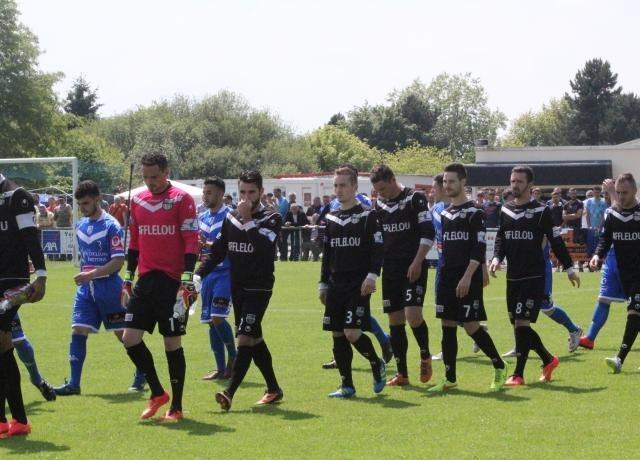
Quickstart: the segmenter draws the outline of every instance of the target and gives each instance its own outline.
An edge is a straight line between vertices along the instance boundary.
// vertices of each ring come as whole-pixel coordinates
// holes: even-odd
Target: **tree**
[[[472,77],[470,73],[451,75],[444,73],[434,78],[425,91],[426,102],[437,112],[437,120],[433,129],[434,146],[446,149],[456,158],[462,158],[467,154],[474,151],[474,147],[476,139],[487,139],[490,144],[496,142],[498,129],[506,127],[506,116],[498,110],[491,110],[488,106],[488,101],[486,93],[479,79]]]
[[[452,162],[452,158],[446,150],[440,150],[434,147],[429,147],[421,146],[416,144],[397,151],[393,154],[387,153],[383,155],[383,161],[391,167],[396,174],[414,174],[435,175],[442,171],[445,165]]]
[[[0,151],[2,156],[7,157],[45,156],[50,154],[58,139],[64,133],[64,126],[62,118],[58,116],[58,102],[53,89],[53,84],[60,79],[62,74],[41,72],[38,68],[38,59],[40,52],[36,36],[26,27],[17,21],[19,13],[14,0],[1,0],[0,5]]]
[[[616,88],[617,82],[617,74],[613,73],[609,62],[596,58],[586,62],[584,68],[578,71],[574,80],[570,81],[571,90],[573,95],[565,94],[565,98],[568,102],[572,112],[569,128],[570,142],[575,145],[598,145],[607,140],[602,136],[601,128],[605,123],[606,116],[612,105],[613,101],[621,92],[622,88]]]
[[[604,142],[608,144],[617,144],[640,138],[640,98],[633,93],[624,93],[614,97],[610,106],[605,114],[605,119],[600,128],[600,133]]]
[[[547,105],[543,105],[541,110],[537,112],[530,111],[516,118],[512,123],[507,135],[499,141],[501,146],[506,147],[545,146],[569,145],[568,125],[570,116],[570,107],[568,102],[564,99],[552,99]]]
[[[92,89],[89,84],[81,74],[74,82],[70,91],[68,92],[64,109],[68,113],[72,114],[78,117],[90,120],[95,120],[97,117],[97,112],[102,105],[97,103],[98,96],[97,91]]]
[[[311,155],[317,159],[318,165],[320,171],[331,171],[335,169],[340,165],[346,163],[351,163],[360,170],[367,171],[371,169],[375,163],[381,159],[381,153],[377,150],[372,148],[356,136],[343,129],[331,125],[327,125],[316,130],[308,135],[308,141],[310,145]]]

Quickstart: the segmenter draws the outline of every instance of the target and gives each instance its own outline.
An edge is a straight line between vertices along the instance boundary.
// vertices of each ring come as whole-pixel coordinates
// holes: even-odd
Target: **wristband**
[[[566,270],[568,276],[572,275],[576,272],[575,271],[573,267],[571,267]]]
[[[183,272],[181,276],[180,281],[183,283],[192,283],[193,281],[193,276],[194,276],[193,272]]]
[[[366,278],[371,280],[375,282],[377,279],[378,275],[374,273],[368,273],[366,277]]]
[[[130,271],[126,271],[123,278],[125,282],[129,282],[129,283],[133,282],[133,273]]]
[[[40,278],[45,277],[46,279],[47,275],[47,271],[43,269],[38,269],[40,270],[36,270],[35,273],[36,278]]]
[[[323,291],[328,289],[328,284],[320,282],[318,286],[319,291]]]

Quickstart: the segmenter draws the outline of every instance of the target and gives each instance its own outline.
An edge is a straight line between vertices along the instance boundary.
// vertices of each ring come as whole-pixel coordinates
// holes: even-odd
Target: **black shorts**
[[[262,321],[272,295],[272,290],[250,289],[240,288],[232,286],[232,301],[237,335],[243,335],[258,338],[262,337]]]
[[[6,332],[10,332],[16,327],[15,323],[14,318],[20,307],[20,305],[13,307],[4,313],[0,315],[0,331]],[[28,280],[6,280],[0,281],[0,298],[2,298],[6,290],[20,286],[28,282]],[[20,327],[19,323],[17,327]]]
[[[156,324],[161,335],[165,337],[181,336],[185,334],[188,317],[187,311],[182,316],[174,315],[174,307],[178,290],[180,286],[180,282],[159,271],[152,271],[140,277],[134,287],[132,296],[125,315],[126,328],[144,330],[152,334]]]
[[[350,280],[345,280],[339,283],[331,281],[327,292],[325,310],[323,320],[323,330],[340,332],[346,329],[360,329],[365,331],[370,329],[370,295],[366,296],[361,296],[360,291],[362,283],[367,275],[360,275]]]
[[[539,314],[542,303],[545,298],[545,279],[542,275],[541,277],[515,281],[511,280],[507,280],[507,305],[509,318],[512,323],[516,320],[528,320],[533,323],[535,323]]]
[[[384,313],[389,313],[402,310],[406,307],[417,306],[422,307],[423,305],[427,282],[428,262],[424,260],[419,278],[413,284],[407,277],[407,272],[409,265],[404,261],[390,259],[385,261],[382,274],[382,286],[383,308]]]
[[[436,317],[443,320],[448,320],[455,321],[460,323],[478,321],[483,321],[487,319],[483,301],[483,284],[482,267],[478,267],[473,274],[468,294],[462,299],[457,298],[455,289],[467,268],[452,268],[442,267],[439,274],[436,303]]]

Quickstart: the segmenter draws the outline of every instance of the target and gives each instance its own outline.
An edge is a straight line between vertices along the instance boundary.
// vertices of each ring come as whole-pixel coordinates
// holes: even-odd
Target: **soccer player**
[[[428,390],[432,393],[439,393],[447,391],[457,386],[456,366],[458,323],[462,323],[466,332],[490,359],[494,368],[494,377],[490,388],[497,390],[501,389],[507,377],[507,365],[500,357],[488,332],[480,326],[480,321],[487,320],[483,300],[483,291],[484,279],[481,265],[484,265],[486,248],[484,212],[465,196],[466,168],[461,163],[453,163],[445,166],[443,181],[445,192],[451,203],[449,207],[441,213],[442,235],[442,263],[436,301],[436,317],[442,320],[442,350],[446,376],[440,383]]]
[[[162,153],[150,152],[142,156],[142,173],[147,189],[133,196],[130,205],[130,228],[131,238],[127,260],[127,268],[122,294],[122,304],[127,305],[126,326],[123,336],[123,342],[129,356],[138,369],[142,369],[151,390],[151,396],[146,409],[140,414],[143,420],[153,417],[160,408],[171,400],[171,407],[160,420],[174,422],[183,418],[182,403],[186,364],[180,337],[186,333],[187,316],[185,311],[197,296],[193,282],[193,271],[197,260],[198,242],[196,207],[193,198],[181,189],[174,187],[168,179],[170,173],[166,156]],[[160,334],[163,336],[172,390],[172,399],[164,390],[157,375],[152,355],[143,341],[144,331],[152,333],[157,323]],[[139,279],[132,290],[133,277],[137,268]]]
[[[507,304],[510,320],[514,325],[517,359],[516,367],[513,374],[506,382],[506,386],[515,386],[524,385],[524,370],[530,349],[536,351],[544,363],[539,381],[550,382],[554,370],[560,361],[546,349],[539,335],[531,327],[531,323],[536,323],[545,295],[545,271],[547,267],[544,249],[545,239],[550,243],[555,255],[564,266],[572,284],[579,286],[580,280],[572,267],[572,261],[561,237],[560,227],[553,227],[550,207],[531,199],[531,189],[534,179],[533,170],[527,166],[516,166],[511,170],[510,185],[515,198],[503,205],[500,225],[496,238],[494,254],[489,270],[493,277],[504,257],[508,258],[507,275]]]
[[[123,231],[117,220],[101,208],[102,197],[98,186],[93,180],[81,181],[73,194],[79,208],[84,217],[77,223],[76,234],[80,257],[80,272],[73,277],[77,287],[72,314],[72,333],[69,348],[69,358],[71,377],[69,381],[54,389],[56,394],[62,396],[77,395],[81,393],[81,376],[86,354],[88,334],[98,332],[102,323],[107,331],[112,331],[121,342],[125,324],[124,320],[126,311],[120,304],[120,296],[123,282],[118,274],[124,263]],[[130,391],[141,391],[144,386],[144,375],[141,370],[137,370]]]
[[[625,295],[630,301],[627,311],[628,315],[621,346],[616,356],[606,359],[606,363],[615,373],[619,373],[626,358],[640,330],[640,285],[638,281],[640,277],[640,206],[636,198],[637,188],[635,179],[631,173],[622,173],[615,181],[615,203],[606,214],[603,228],[596,251],[590,262],[591,269],[597,269],[610,248],[615,247],[618,268]]]
[[[366,209],[356,200],[357,184],[357,173],[354,168],[344,166],[336,170],[334,177],[334,191],[340,203],[340,208],[330,212],[327,216],[319,293],[320,301],[325,307],[323,322],[323,329],[332,332],[334,358],[342,380],[341,385],[336,391],[329,394],[330,397],[345,398],[353,397],[356,392],[352,377],[353,346],[370,364],[373,375],[373,389],[375,393],[381,392],[386,384],[385,376],[386,372],[385,363],[376,353],[371,340],[361,332],[370,328],[370,297],[375,288],[375,281],[379,275],[383,256],[383,245],[382,236],[379,230],[375,210]]]
[[[211,255],[198,269],[198,275],[205,279],[227,256],[230,264],[232,299],[238,342],[237,356],[234,362],[229,384],[224,391],[216,393],[215,398],[225,412],[231,408],[233,397],[244,378],[253,360],[265,379],[267,388],[263,396],[256,404],[260,405],[273,404],[283,399],[283,392],[278,383],[273,367],[271,354],[263,336],[262,321],[270,300],[275,279],[274,274],[274,254],[282,221],[280,214],[276,211],[265,208],[259,201],[264,191],[262,177],[258,171],[244,171],[239,178],[239,188],[240,200],[236,210],[228,213],[221,230],[211,248]]]
[[[35,269],[35,279],[29,286],[27,302],[39,302],[45,294],[47,275],[44,256],[40,244],[35,223],[35,213],[33,200],[30,194],[0,174],[0,299],[13,289],[29,284],[29,258]],[[15,305],[0,314],[0,437],[6,437],[29,434],[32,428],[28,422],[21,392],[20,373],[14,356],[11,331],[12,323],[20,305]],[[9,423],[6,417],[5,400],[8,404],[13,418]]]
[[[370,175],[371,182],[378,196],[375,208],[384,241],[384,258],[382,276],[383,311],[388,314],[391,334],[391,341],[397,365],[397,374],[386,383],[393,386],[408,385],[407,353],[408,345],[405,323],[409,323],[420,351],[420,382],[426,383],[432,378],[432,368],[428,329],[422,313],[422,307],[426,290],[428,265],[426,255],[433,244],[435,232],[425,196],[412,189],[399,185],[391,168],[386,165],[380,165],[373,168]]]
[[[209,338],[217,368],[204,376],[202,380],[230,379],[233,362],[237,353],[235,345],[234,333],[227,319],[231,308],[230,302],[231,296],[230,265],[227,257],[202,281],[201,293],[202,297],[202,306],[201,323],[209,325]],[[210,247],[220,232],[227,215],[230,209],[221,202],[225,192],[225,183],[221,178],[211,177],[204,181],[203,195],[202,200],[207,209],[199,215],[200,238],[202,247],[201,254],[201,261],[206,261],[210,253]],[[225,347],[228,354],[228,365],[225,359]]]
[[[590,350],[594,348],[597,335],[608,319],[611,302],[623,302],[627,301],[618,270],[617,260],[613,244],[607,254],[601,272],[601,277],[599,294],[592,318],[592,321],[586,335],[580,338],[580,346]],[[605,192],[605,198],[610,206],[615,204],[615,181],[611,179],[606,179],[603,183],[603,189]]]

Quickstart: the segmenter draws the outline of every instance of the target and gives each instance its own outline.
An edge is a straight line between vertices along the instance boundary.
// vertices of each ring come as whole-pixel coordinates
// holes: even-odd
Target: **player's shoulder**
[[[104,220],[105,226],[106,227],[113,230],[120,230],[122,227],[116,218],[104,211],[103,210],[102,219]]]
[[[262,206],[254,215],[254,219],[259,226],[264,227],[276,227],[282,224],[282,218],[281,214],[277,211],[273,209]]]
[[[13,209],[26,210],[33,210],[34,204],[31,194],[21,187],[18,187],[8,190],[3,193],[3,197],[10,200],[11,205]]]

